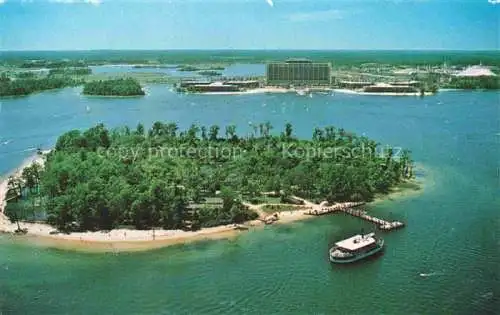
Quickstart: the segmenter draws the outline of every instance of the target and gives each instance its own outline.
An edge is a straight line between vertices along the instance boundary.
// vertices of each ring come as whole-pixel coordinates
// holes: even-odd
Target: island
[[[42,159],[43,163],[29,163],[15,176],[11,176],[4,186],[6,205],[4,213],[19,226],[11,225],[18,233],[33,227],[24,221],[37,221],[35,231],[48,228],[40,223],[51,224],[53,232],[78,233],[80,239],[90,232],[116,230],[125,235],[140,230],[151,232],[162,231],[163,235],[172,235],[173,231],[185,231],[194,235],[230,225],[247,223],[258,218],[267,223],[278,219],[282,212],[285,219],[289,210],[289,219],[304,217],[304,209],[315,203],[346,207],[373,200],[376,195],[390,193],[391,189],[413,177],[412,162],[409,151],[404,150],[397,154],[392,148],[379,149],[375,141],[332,126],[314,129],[311,141],[298,138],[293,134],[293,127],[289,122],[281,133],[273,134],[270,122],[253,126],[251,134],[239,136],[234,125],[225,126],[223,133],[217,124],[209,127],[193,125],[188,130],[180,131],[175,123],[155,122],[148,131],[141,123],[133,130],[127,127],[108,130],[102,123],[85,131],[73,130],[60,136],[53,150]],[[4,223],[2,229],[7,230],[9,225]],[[125,227],[129,230],[117,230]]]
[[[175,65],[171,65],[153,64],[137,64],[139,65],[134,65],[133,68],[138,69],[174,69],[178,67]]]
[[[198,75],[199,74],[203,76],[222,76],[222,73],[218,71],[212,70],[200,70],[202,71],[198,71]]]
[[[209,65],[201,65],[185,64],[183,65],[178,65],[177,67],[177,71],[185,72],[206,71],[213,71],[217,72],[223,70],[225,70],[225,67],[221,65],[207,64]]]
[[[74,75],[75,76],[89,75],[92,74],[92,70],[88,67],[75,67],[73,68],[56,68],[50,69],[48,75],[51,76],[59,75],[70,76]]]
[[[84,83],[83,93],[84,95],[107,96],[141,96],[146,95],[140,84],[136,79],[130,78],[118,78],[115,79],[91,81]]]
[[[203,70],[202,68],[192,65],[181,65],[177,66],[177,71],[186,72],[191,72]]]

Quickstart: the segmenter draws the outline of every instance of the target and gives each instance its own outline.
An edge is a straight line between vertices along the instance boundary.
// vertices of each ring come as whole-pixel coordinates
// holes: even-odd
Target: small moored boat
[[[349,263],[357,261],[373,255],[377,253],[383,249],[384,240],[375,236],[375,233],[371,233],[364,235],[356,235],[350,238],[338,242],[330,249],[329,254],[330,261],[334,263]]]

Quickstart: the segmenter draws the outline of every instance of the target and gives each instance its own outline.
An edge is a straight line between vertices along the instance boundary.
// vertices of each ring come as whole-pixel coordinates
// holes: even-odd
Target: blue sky
[[[484,50],[499,49],[500,37],[500,4],[500,0],[0,0],[0,50],[74,50],[97,49],[431,49]]]

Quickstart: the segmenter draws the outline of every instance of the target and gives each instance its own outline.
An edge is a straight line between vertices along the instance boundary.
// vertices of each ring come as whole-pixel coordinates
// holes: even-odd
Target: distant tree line
[[[202,71],[198,71],[198,74],[205,76],[221,76],[222,74],[223,73],[213,70],[200,70]]]
[[[15,74],[16,78],[23,79],[35,78],[36,77],[35,72],[31,71],[22,71],[24,72],[19,72]]]
[[[5,84],[10,82],[10,79],[7,73],[4,72],[0,74],[0,84]]]
[[[87,63],[85,61],[79,60],[32,60],[30,61],[25,61],[20,64],[19,65],[20,68],[57,68],[78,67],[87,67]]]
[[[190,65],[181,65],[177,67],[177,70],[183,72],[191,72],[203,70],[202,68],[196,66]]]
[[[189,72],[193,72],[198,71],[199,74],[206,75],[214,75],[214,76],[223,74],[218,71],[224,70],[226,68],[225,67],[217,65],[200,66],[188,65],[180,65],[176,67],[178,71]]]
[[[6,77],[0,78],[0,96],[16,96],[29,95],[29,94],[46,90],[55,89],[72,86],[76,86],[82,84],[82,81],[69,78],[65,77],[53,77],[39,78],[17,79],[13,80]]]
[[[78,68],[58,68],[50,69],[49,72],[49,76],[58,75],[70,76],[73,75],[89,75],[93,72],[92,71],[89,67],[82,67]]]
[[[302,140],[294,137],[292,124],[287,124],[281,134],[273,135],[270,123],[254,125],[251,133],[244,137],[238,136],[234,124],[221,129],[217,124],[209,127],[193,125],[188,130],[180,131],[175,123],[156,122],[148,131],[140,123],[134,131],[127,127],[109,130],[101,124],[82,132],[75,129],[60,136],[53,151],[48,155],[44,171],[27,173],[40,175],[29,183],[39,184],[44,208],[47,212],[48,222],[63,230],[95,230],[110,229],[123,225],[132,225],[139,229],[147,229],[160,226],[167,229],[193,229],[254,219],[258,216],[242,204],[243,200],[253,200],[265,192],[273,192],[286,200],[288,196],[295,195],[317,201],[327,200],[331,202],[350,201],[369,201],[378,193],[388,193],[393,186],[412,176],[412,163],[409,152],[404,150],[397,159],[391,147],[377,155],[377,143],[365,137],[360,137],[335,127],[315,128],[312,140]],[[338,153],[332,154],[331,148],[341,148]],[[215,198],[221,201],[213,203],[207,200]],[[173,154],[168,148],[175,148]]]
[[[153,64],[147,64],[145,65],[134,65],[133,68],[142,69],[165,69],[176,68],[176,66],[169,65]]]
[[[121,78],[119,79],[102,80],[96,81],[86,82],[83,89],[83,94],[88,95],[113,96],[135,96],[146,95],[138,81],[132,78]]]

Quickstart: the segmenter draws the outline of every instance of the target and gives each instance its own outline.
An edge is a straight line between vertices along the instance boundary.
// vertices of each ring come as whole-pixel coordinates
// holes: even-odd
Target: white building
[[[496,74],[492,72],[489,68],[479,65],[475,65],[467,68],[455,74],[455,76],[462,77],[470,77],[489,76],[496,76]]]

